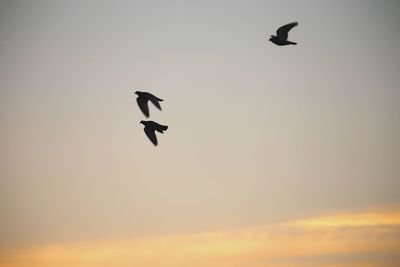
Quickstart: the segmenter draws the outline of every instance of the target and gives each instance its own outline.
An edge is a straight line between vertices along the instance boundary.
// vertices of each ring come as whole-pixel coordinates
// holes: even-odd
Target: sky
[[[400,250],[400,161],[400,86],[399,20],[400,4],[395,1],[239,1],[51,1],[0,1],[0,267],[51,266],[208,266],[212,267],[273,266],[399,266]],[[150,105],[150,119],[170,127],[165,133],[158,135],[159,146],[153,146],[144,134],[140,121],[145,119],[136,104],[135,90],[150,92],[163,99],[161,111]],[[279,47],[267,41],[279,26],[294,21],[300,22],[289,34],[289,39],[299,43],[295,46]]]

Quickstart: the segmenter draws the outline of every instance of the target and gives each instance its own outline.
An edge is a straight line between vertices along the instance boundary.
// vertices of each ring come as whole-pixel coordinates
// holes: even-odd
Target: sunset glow
[[[370,260],[369,255],[394,255],[400,253],[400,211],[392,211],[388,212],[373,212],[324,216],[286,223],[223,231],[175,235],[153,236],[117,241],[82,242],[66,244],[61,244],[14,251],[1,255],[0,266],[5,267],[30,267],[95,266],[142,267],[153,266],[157,267],[198,266],[218,267],[223,266],[287,266],[285,262],[290,262],[290,266],[314,266],[309,263],[311,259],[337,258],[338,265],[326,264],[322,261],[315,261],[315,266],[386,266],[396,263],[400,263],[399,258],[394,258],[394,263],[386,261],[381,263],[365,262]],[[348,260],[349,255],[355,255],[357,260]],[[298,259],[296,263],[290,261]]]
[[[262,0],[110,0],[106,1],[90,0],[0,0],[0,267],[400,267],[400,51],[400,1],[390,0]]]

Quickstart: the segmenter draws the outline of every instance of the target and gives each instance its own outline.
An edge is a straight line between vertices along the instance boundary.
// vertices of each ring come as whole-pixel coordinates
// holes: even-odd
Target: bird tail
[[[164,126],[164,125],[157,124],[157,127],[156,125],[155,130],[161,133],[165,133],[163,132],[166,131],[168,128],[168,126]]]
[[[155,100],[151,98],[150,100],[159,110],[163,110],[162,109],[159,103],[160,102],[164,100],[159,100],[160,99],[156,98],[157,100]]]

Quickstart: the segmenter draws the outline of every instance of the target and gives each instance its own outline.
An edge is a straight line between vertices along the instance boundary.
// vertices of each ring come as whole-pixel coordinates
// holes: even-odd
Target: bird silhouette
[[[161,109],[160,102],[164,100],[159,98],[147,92],[136,91],[135,94],[139,95],[138,96],[136,100],[138,105],[140,109],[146,117],[149,117],[149,112],[148,101],[151,101],[160,111]]]
[[[294,42],[288,41],[288,32],[294,27],[298,25],[298,23],[297,22],[293,22],[291,23],[290,23],[280,27],[276,32],[276,36],[272,35],[271,36],[269,40],[270,41],[275,44],[279,46],[291,45],[295,45],[298,43]]]
[[[143,121],[143,120],[139,122],[144,125],[144,131],[147,136],[154,145],[157,146],[158,143],[155,131],[162,133],[168,129],[168,126],[161,125],[153,121]]]

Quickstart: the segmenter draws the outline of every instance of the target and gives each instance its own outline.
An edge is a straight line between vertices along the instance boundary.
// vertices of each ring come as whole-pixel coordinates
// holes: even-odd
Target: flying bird
[[[168,129],[168,126],[161,125],[153,121],[143,121],[143,120],[139,122],[144,125],[144,131],[147,136],[154,145],[157,146],[158,143],[155,131],[162,133]]]
[[[134,93],[138,95],[138,96],[136,100],[138,105],[140,109],[146,117],[149,117],[149,112],[148,101],[151,101],[160,111],[161,109],[161,107],[159,102],[163,101],[163,99],[161,99],[147,92],[143,92],[137,91]]]
[[[294,27],[298,25],[298,23],[297,22],[293,22],[291,23],[290,23],[280,27],[276,32],[276,36],[272,35],[271,36],[269,40],[270,41],[275,44],[279,46],[291,45],[295,45],[298,43],[294,42],[288,41],[288,32]]]

